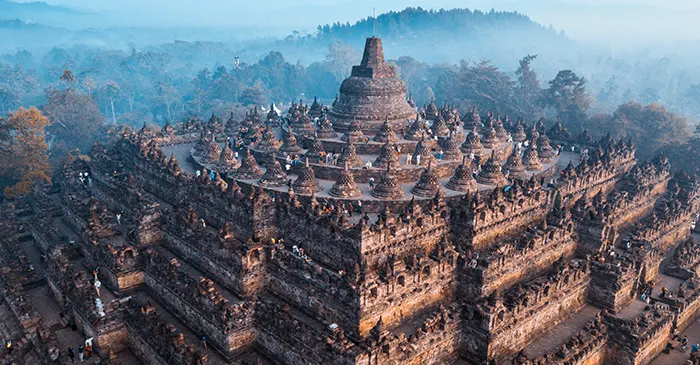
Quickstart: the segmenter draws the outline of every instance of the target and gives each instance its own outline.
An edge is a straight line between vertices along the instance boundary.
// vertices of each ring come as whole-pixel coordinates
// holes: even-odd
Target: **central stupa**
[[[409,105],[406,98],[406,84],[397,77],[392,66],[385,64],[381,38],[371,37],[366,40],[362,61],[360,65],[353,66],[351,76],[344,80],[340,88],[340,98],[328,113],[329,118],[337,130],[346,131],[354,119],[358,121],[364,133],[375,134],[387,119],[393,130],[401,131],[411,119],[415,117],[416,110]]]

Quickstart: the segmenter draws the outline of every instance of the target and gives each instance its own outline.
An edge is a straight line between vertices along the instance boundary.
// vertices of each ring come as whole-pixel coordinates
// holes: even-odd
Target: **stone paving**
[[[679,341],[672,341],[672,345],[676,347],[667,354],[661,352],[649,365],[684,365],[689,358],[692,344],[700,344],[700,320],[696,319],[684,332],[680,334],[679,338],[687,337],[688,341],[687,352],[681,352],[681,347]]]

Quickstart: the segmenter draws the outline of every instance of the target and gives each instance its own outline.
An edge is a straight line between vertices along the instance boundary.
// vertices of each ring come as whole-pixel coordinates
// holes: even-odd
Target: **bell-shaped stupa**
[[[387,117],[390,124],[394,130],[403,130],[405,123],[414,116],[415,110],[408,104],[406,94],[406,84],[396,76],[394,68],[385,63],[381,38],[372,37],[367,39],[361,63],[352,68],[351,76],[344,80],[340,88],[340,96],[329,111],[328,115],[335,128],[341,131],[346,131],[355,118],[361,123],[363,132],[370,134],[375,134]]]

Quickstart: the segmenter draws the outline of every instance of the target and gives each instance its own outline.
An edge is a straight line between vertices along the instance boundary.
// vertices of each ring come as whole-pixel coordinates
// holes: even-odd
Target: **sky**
[[[352,22],[371,15],[373,6],[378,14],[392,10],[400,10],[408,6],[421,6],[425,8],[448,8],[463,7],[487,11],[491,9],[517,11],[527,15],[539,23],[564,31],[572,39],[596,42],[640,42],[683,41],[700,39],[700,25],[696,22],[700,17],[700,1],[696,0],[425,0],[248,0],[42,0],[50,4],[105,13],[119,20],[124,25],[145,25],[226,26],[275,28],[288,34],[293,30],[312,32],[318,24],[348,21]],[[15,0],[23,3],[32,0]]]

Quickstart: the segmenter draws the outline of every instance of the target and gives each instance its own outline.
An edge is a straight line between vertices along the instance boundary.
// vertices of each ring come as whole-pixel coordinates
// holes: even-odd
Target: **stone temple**
[[[549,127],[474,109],[461,114],[454,108],[431,103],[419,109],[406,99],[405,86],[384,61],[380,39],[369,38],[362,62],[342,85],[340,97],[331,105],[295,103],[283,114],[253,110],[242,119],[187,121],[159,130],[128,131],[110,145],[95,144],[89,157],[69,162],[50,186],[35,189],[26,199],[1,206],[2,336],[13,341],[14,351],[0,354],[3,364],[69,364],[67,348],[89,339],[93,347],[92,363],[197,365],[204,364],[376,365],[423,364],[669,364],[698,363],[697,355],[666,347],[678,345],[674,334],[699,342],[700,284],[700,250],[696,225],[700,208],[700,178],[681,171],[673,172],[664,155],[647,162],[637,162],[633,143],[607,137],[594,141],[587,132],[574,137],[559,123]]]
[[[406,97],[406,84],[396,76],[394,69],[385,63],[381,39],[374,37],[367,39],[361,63],[357,66],[353,66],[351,76],[342,82],[340,89],[340,97],[328,114],[333,126],[340,131],[346,131],[354,119],[360,121],[363,132],[377,132],[384,121],[388,119],[390,126],[396,129],[402,129],[415,116],[416,112],[408,103]]]

